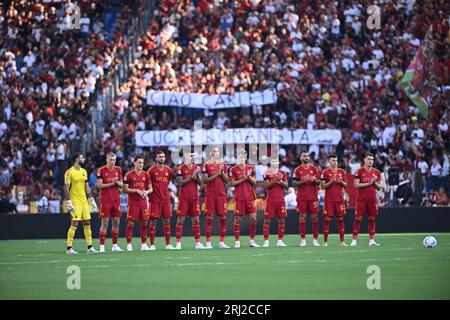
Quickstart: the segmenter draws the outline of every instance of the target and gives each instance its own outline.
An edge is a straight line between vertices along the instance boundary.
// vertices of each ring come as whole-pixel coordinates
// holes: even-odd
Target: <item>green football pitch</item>
[[[358,241],[358,247],[339,247],[337,235],[330,236],[328,247],[312,247],[311,235],[307,236],[307,247],[298,247],[298,235],[286,235],[287,248],[275,248],[276,236],[271,236],[271,248],[246,248],[247,237],[243,235],[241,242],[243,246],[239,249],[193,250],[193,237],[185,237],[182,251],[165,251],[163,238],[157,238],[157,251],[140,252],[139,238],[133,239],[134,252],[107,253],[90,255],[85,253],[85,242],[81,239],[76,239],[73,247],[81,253],[76,256],[65,255],[65,240],[24,240],[0,241],[0,299],[175,299],[252,299],[353,299],[450,299],[450,233],[436,233],[437,247],[433,249],[425,249],[422,244],[425,234],[379,234],[376,239],[382,246],[368,247],[368,237],[362,234]],[[68,266],[78,266],[80,271],[80,289],[68,289],[67,283],[71,283],[72,275],[67,273]],[[379,275],[381,289],[369,289],[368,284],[375,284],[374,277]],[[371,273],[372,265],[379,266],[379,272]],[[124,239],[120,239],[118,244],[125,248]],[[109,251],[111,239],[107,239],[106,247]],[[234,239],[228,236],[228,244],[232,244]],[[255,239],[261,244],[263,240],[260,236]],[[345,235],[348,243],[350,235]],[[94,244],[98,250],[98,240]],[[217,237],[212,245],[217,244]]]

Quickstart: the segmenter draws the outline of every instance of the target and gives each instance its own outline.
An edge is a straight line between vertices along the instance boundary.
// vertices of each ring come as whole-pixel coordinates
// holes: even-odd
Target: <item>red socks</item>
[[[264,221],[263,228],[263,230],[264,240],[268,240],[269,238],[269,234],[270,222],[268,222]]]
[[[253,240],[254,240],[256,232],[256,221],[250,221],[250,239]]]
[[[106,237],[106,232],[100,232],[99,237],[100,245],[104,245]]]
[[[170,233],[170,224],[163,224],[164,235],[165,237],[166,245],[169,245],[171,240],[170,239],[171,234]]]
[[[156,224],[154,224],[150,223],[149,231],[150,239],[150,244],[153,245],[154,245],[155,240],[156,228]]]
[[[112,242],[114,245],[117,244],[119,235],[119,231],[117,230],[112,230]]]
[[[340,239],[341,242],[344,241],[345,229],[344,221],[341,219],[339,220],[337,220],[338,228]]]
[[[148,224],[146,221],[145,223],[141,222],[140,227],[140,233],[141,243],[144,244],[146,243],[147,239],[147,232]]]
[[[313,239],[318,239],[319,229],[319,224],[318,220],[314,220],[312,221],[313,229]]]
[[[306,221],[300,221],[299,224],[299,230],[301,237],[301,239],[305,239],[306,235]]]
[[[234,228],[235,240],[238,241],[240,240],[240,223],[239,221],[235,221],[234,224]]]
[[[206,242],[211,242],[212,227],[213,221],[213,216],[211,215],[207,215],[206,218],[206,229],[205,227]]]
[[[226,233],[226,216],[221,216],[219,217],[220,227],[219,235],[220,237],[220,242],[224,242],[225,237]]]
[[[285,228],[285,222],[278,222],[278,240],[282,240],[284,236]]]
[[[126,238],[127,244],[131,244],[133,235],[133,227],[135,226],[128,223],[127,225],[126,232]]]
[[[328,238],[329,230],[330,220],[326,219],[324,219],[323,229],[324,241],[325,242],[329,241],[328,240]]]
[[[198,224],[193,224],[192,227],[194,235],[195,241],[197,243],[201,242],[200,241],[200,225]]]
[[[353,231],[353,239],[356,240],[360,230],[360,227],[361,221],[356,219],[354,220]]]
[[[182,235],[183,229],[183,224],[181,224],[177,223],[176,226],[176,242],[181,242]]]
[[[374,239],[376,224],[374,219],[369,219],[368,224],[368,228],[370,240],[373,240]]]

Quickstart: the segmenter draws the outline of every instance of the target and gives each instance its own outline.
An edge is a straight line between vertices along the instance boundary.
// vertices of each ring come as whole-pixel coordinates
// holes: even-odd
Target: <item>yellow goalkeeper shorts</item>
[[[72,218],[73,221],[76,221],[89,220],[91,219],[90,208],[88,203],[87,202],[85,203],[80,203],[82,204],[76,203],[78,204],[73,204],[74,208],[74,210],[72,211],[70,211]]]

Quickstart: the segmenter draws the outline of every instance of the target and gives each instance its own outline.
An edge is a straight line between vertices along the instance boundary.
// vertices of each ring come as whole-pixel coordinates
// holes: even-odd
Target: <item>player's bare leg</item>
[[[235,243],[235,248],[240,248],[240,223],[241,217],[236,215],[234,218],[234,225]]]
[[[343,219],[343,217],[337,217],[336,220],[338,225],[338,229],[340,240],[340,246],[349,246],[345,243],[344,239],[345,233],[345,227]]]
[[[176,229],[176,247],[174,247],[178,250],[181,250],[181,241],[183,229],[183,227],[185,220],[185,216],[177,216]]]
[[[127,247],[127,251],[133,251],[132,244],[132,240],[134,225],[134,221],[130,219],[128,221],[127,219],[126,237]]]
[[[277,247],[287,247],[283,240],[284,236],[285,228],[285,219],[283,218],[278,218],[278,236]]]
[[[71,220],[71,225],[68,231],[67,236],[67,245],[66,254],[78,254],[78,252],[77,252],[72,248],[74,236],[78,225],[78,221]]]
[[[311,214],[311,218],[313,227],[313,246],[317,247],[320,246],[319,242],[318,241],[319,225],[318,214]]]
[[[104,246],[109,222],[109,218],[102,218],[101,221],[101,225],[99,233],[99,240],[100,244],[99,253],[104,253],[105,251],[105,246]]]
[[[115,252],[122,252],[123,250],[119,247],[117,243],[118,241],[119,233],[120,217],[113,217],[112,220],[112,251]]]
[[[299,216],[299,231],[301,239],[300,242],[300,246],[302,247],[306,246],[306,213],[301,213],[297,216]]]
[[[269,234],[271,219],[269,218],[265,218],[264,221],[263,230],[264,242],[262,246],[263,247],[269,247]]]
[[[200,232],[199,217],[197,216],[195,216],[191,218],[192,220],[192,228],[194,236],[195,242],[195,249],[205,249],[205,247],[200,241]]]
[[[90,253],[98,253],[98,252],[92,245],[92,232],[90,224],[90,220],[84,220],[82,221],[84,229],[84,234],[86,239],[87,247],[87,252]]]
[[[368,226],[369,236],[369,246],[378,246],[381,244],[376,243],[374,238],[375,234],[375,228],[376,226],[375,221],[375,217],[373,217],[369,216]]]
[[[170,218],[163,218],[163,224],[165,239],[166,245],[165,249],[170,250],[176,249],[171,245],[171,241],[170,236],[171,238],[170,229]]]
[[[224,249],[230,248],[229,246],[225,244],[224,239],[225,241],[226,229],[226,214],[220,215],[218,215],[220,224],[219,236],[220,238],[219,244],[219,248]]]
[[[151,218],[150,221],[149,229],[150,245],[150,250],[156,250],[155,241],[156,229],[157,223],[157,219],[155,218]]]
[[[323,233],[324,239],[323,246],[326,247],[328,246],[328,242],[329,228],[331,220],[331,218],[327,216],[325,217],[324,218],[323,229]]]
[[[149,251],[150,249],[148,246],[146,240],[147,242],[148,224],[148,220],[141,220],[140,223],[140,229],[141,247],[141,251]]]
[[[249,214],[250,232],[250,236],[249,247],[256,247],[256,248],[260,247],[254,240],[254,239],[256,232],[256,226],[257,220],[256,213],[251,213],[253,214]]]

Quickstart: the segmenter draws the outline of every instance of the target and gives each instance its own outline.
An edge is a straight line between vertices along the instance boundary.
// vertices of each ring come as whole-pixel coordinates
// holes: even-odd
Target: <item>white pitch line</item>
[[[209,263],[188,263],[176,264],[176,266],[202,266],[219,265],[241,265],[244,263],[234,263],[216,262],[213,262]]]
[[[119,259],[88,259],[84,260],[63,260],[43,261],[34,261],[14,262],[1,262],[0,265],[16,265],[35,264],[46,264],[59,263],[78,262],[83,262],[102,261],[116,261]]]

